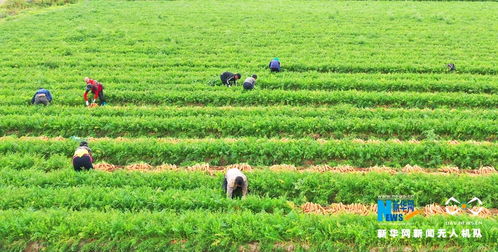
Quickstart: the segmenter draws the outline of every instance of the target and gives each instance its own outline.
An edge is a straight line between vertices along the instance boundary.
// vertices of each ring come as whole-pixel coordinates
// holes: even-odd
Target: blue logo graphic
[[[415,211],[414,200],[378,200],[377,205],[378,221],[402,221],[407,220],[420,212]]]

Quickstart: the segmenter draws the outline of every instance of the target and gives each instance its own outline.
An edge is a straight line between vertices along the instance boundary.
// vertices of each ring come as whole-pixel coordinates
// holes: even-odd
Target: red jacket
[[[98,99],[99,95],[102,91],[103,89],[103,85],[95,80],[91,79],[88,80],[90,81],[85,82],[88,84],[86,85],[91,85],[91,87],[90,91],[94,94],[94,98],[95,100]],[[88,94],[89,90],[86,90],[84,94],[84,100],[87,101],[88,101]]]

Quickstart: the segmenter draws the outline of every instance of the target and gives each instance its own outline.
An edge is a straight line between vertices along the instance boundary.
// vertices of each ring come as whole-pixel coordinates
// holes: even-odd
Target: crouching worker
[[[90,105],[88,97],[88,93],[90,92],[94,95],[92,103],[95,103],[98,98],[99,100],[99,105],[101,105],[102,106],[106,104],[105,96],[103,91],[104,87],[101,83],[95,80],[85,77],[84,81],[85,81],[86,85],[86,89],[84,94],[84,98],[86,106]]]
[[[232,169],[229,169],[226,173],[223,184],[223,190],[225,191],[228,198],[233,198],[235,194],[236,195],[240,195],[244,198],[247,195],[248,191],[248,182],[246,177],[239,169],[235,168]]]
[[[220,77],[222,84],[227,86],[229,87],[237,84],[237,79],[238,81],[241,77],[241,74],[238,73],[234,74],[230,72],[225,72],[221,74]]]
[[[280,72],[281,66],[280,68],[280,63],[279,58],[276,57],[272,59],[269,64],[269,69],[270,67],[271,72]]]
[[[42,104],[46,106],[52,101],[52,97],[50,92],[47,89],[39,88],[34,95],[31,101],[31,104],[38,105],[38,104]]]
[[[76,150],[73,156],[73,166],[75,171],[89,170],[94,168],[92,164],[93,162],[92,152],[90,148],[89,149],[88,144],[86,141],[82,141],[79,146]]]
[[[246,78],[243,84],[243,86],[244,90],[252,90],[254,87],[256,82],[257,76],[258,75],[252,75],[252,77],[250,77]]]
[[[455,71],[456,69],[455,65],[452,63],[448,64],[447,65],[447,66],[450,72],[451,71]]]

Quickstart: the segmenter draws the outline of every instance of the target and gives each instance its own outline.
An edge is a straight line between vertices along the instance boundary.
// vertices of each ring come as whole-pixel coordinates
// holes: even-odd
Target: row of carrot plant
[[[40,209],[49,208],[68,209],[79,211],[84,209],[105,210],[114,209],[124,211],[135,211],[146,210],[155,211],[172,210],[178,212],[201,209],[211,211],[231,211],[243,209],[247,211],[260,212],[289,212],[293,207],[283,198],[270,198],[250,195],[243,200],[232,200],[227,198],[221,190],[221,186],[216,189],[210,189],[202,188],[190,190],[174,189],[163,190],[149,187],[119,188],[114,188],[91,186],[80,186],[76,187],[57,188],[21,187],[0,187],[0,192],[3,196],[0,200],[0,210],[17,209]]]
[[[451,165],[463,168],[477,168],[483,166],[497,166],[498,160],[497,144],[489,142],[463,142],[457,143],[441,141],[433,141],[409,142],[392,140],[384,141],[339,140],[285,139],[281,140],[260,138],[216,139],[209,138],[203,139],[167,139],[127,138],[116,139],[105,138],[90,140],[90,145],[94,151],[96,159],[116,164],[125,164],[143,161],[155,165],[165,163],[175,164],[198,163],[205,162],[215,165],[224,165],[238,163],[249,163],[253,165],[293,164],[298,165],[327,164],[333,165],[340,164],[349,164],[360,167],[368,167],[376,165],[384,165],[394,167],[402,167],[408,164],[426,167],[439,167],[445,165]],[[58,155],[72,156],[76,143],[70,140],[25,138],[3,137],[0,143],[0,153],[31,153],[45,156]]]
[[[211,175],[205,172],[195,171],[132,172],[122,171],[112,172],[93,171],[82,173],[75,173],[67,159],[64,169],[47,173],[32,169],[16,170],[5,167],[0,170],[0,180],[5,197],[0,202],[4,209],[32,206],[38,208],[48,207],[52,204],[71,208],[76,207],[85,208],[117,204],[115,208],[153,208],[157,210],[156,203],[164,207],[175,199],[194,208],[197,203],[203,207],[211,201],[222,201],[222,193],[221,186],[223,178],[222,172]],[[354,204],[352,203],[375,204],[379,195],[414,195],[417,207],[435,203],[442,205],[451,197],[470,200],[474,197],[481,199],[484,207],[497,208],[498,204],[494,199],[498,196],[498,174],[477,176],[467,175],[415,174],[400,173],[396,174],[382,173],[338,173],[328,172],[322,173],[308,172],[259,170],[245,173],[249,180],[250,195],[256,196],[246,204],[255,204],[259,197],[276,199],[268,202],[268,205],[277,204],[281,209],[283,202],[278,199],[285,199],[298,204],[313,202],[325,205],[332,203]],[[40,198],[39,202],[30,199]],[[54,194],[61,197],[51,198]],[[91,203],[94,199],[98,203]]]
[[[384,246],[403,247],[408,246],[427,247],[439,249],[447,249],[453,247],[464,248],[469,251],[491,249],[498,234],[495,225],[496,219],[479,219],[480,238],[474,237],[473,232],[476,226],[467,225],[447,226],[447,221],[462,222],[473,222],[477,220],[466,216],[452,217],[435,216],[431,217],[416,216],[410,220],[412,229],[422,229],[447,230],[446,238],[432,238],[426,237],[414,239],[401,238],[401,234],[394,238],[390,237],[381,239],[377,237],[377,229],[395,229],[399,232],[407,227],[404,223],[385,226],[375,220],[376,216],[336,215],[330,216],[308,215],[293,213],[254,213],[247,210],[233,213],[222,213],[203,211],[185,211],[178,213],[166,211],[156,212],[144,211],[137,213],[113,211],[109,210],[104,212],[92,210],[72,211],[61,209],[49,209],[40,211],[32,210],[12,210],[0,211],[0,236],[4,238],[0,242],[1,250],[21,250],[34,243],[39,247],[47,247],[53,250],[78,250],[82,251],[105,250],[145,250],[150,251],[173,250],[237,250],[255,243],[260,249],[273,250],[290,245],[297,249],[307,249],[323,251],[338,250],[349,250],[351,245],[360,250],[367,250],[373,247]],[[460,236],[448,238],[452,230],[461,235],[463,229],[470,229],[470,238]]]
[[[163,106],[159,105],[151,106],[136,106],[132,104],[128,104],[125,106],[103,106],[98,109],[90,110],[84,107],[78,107],[53,104],[52,106],[44,107],[30,106],[32,107],[18,106],[0,106],[0,114],[5,115],[33,115],[37,114],[41,115],[65,117],[80,114],[90,115],[93,117],[101,117],[105,116],[126,118],[131,117],[154,117],[159,118],[201,116],[217,117],[222,116],[230,117],[241,116],[276,116],[299,117],[311,118],[316,117],[327,119],[361,118],[366,119],[425,119],[464,120],[470,119],[477,120],[498,120],[498,110],[494,109],[458,109],[446,108],[430,109],[408,108],[386,108],[382,107],[370,108],[359,108],[352,105],[323,106],[319,107],[293,106],[262,106],[240,107],[225,106],[221,107],[183,106]]]
[[[442,108],[446,107],[463,108],[494,108],[498,106],[498,96],[487,94],[439,93],[395,92],[336,91],[320,91],[298,90],[293,91],[285,90],[256,90],[252,92],[246,92],[241,89],[221,89],[216,91],[174,91],[157,93],[149,91],[133,91],[135,90],[109,92],[107,96],[109,104],[159,104],[182,105],[206,105],[217,106],[240,105],[246,106],[277,105],[309,105],[313,106],[324,105],[349,104],[361,107],[385,106],[411,108]],[[3,92],[0,96],[4,105],[25,105],[31,99],[32,93],[19,97],[14,90]],[[75,92],[65,93],[56,99],[56,104],[71,105],[82,105],[82,92]]]
[[[337,90],[388,91],[431,92],[494,93],[498,93],[498,85],[496,85],[496,78],[492,75],[477,76],[473,75],[433,74],[424,75],[406,74],[360,74],[328,74],[313,72],[299,73],[287,72],[277,75],[270,74],[265,71],[261,73],[256,70],[259,76],[256,88],[262,89],[311,90],[327,90],[332,91]],[[214,87],[207,85],[210,81],[218,82],[219,69],[205,69],[201,72],[190,69],[178,69],[162,72],[157,77],[155,72],[147,73],[141,72],[137,74],[141,77],[133,76],[107,76],[95,76],[110,90],[129,90],[132,84],[134,90],[147,90],[163,91],[175,89],[193,89],[213,90]],[[52,90],[81,90],[83,85],[82,76],[60,76],[52,74],[41,80],[32,80],[33,76],[24,76],[0,77],[0,80],[16,85],[16,90],[23,93],[32,91],[41,85]],[[184,71],[190,71],[189,75],[185,76]],[[130,74],[135,74],[132,70]]]
[[[304,137],[325,138],[362,138],[369,139],[373,138],[390,139],[395,138],[403,140],[412,139],[429,139],[482,140],[493,141],[497,139],[498,127],[496,120],[454,119],[408,119],[404,118],[386,119],[372,119],[345,117],[338,119],[271,116],[197,116],[160,118],[148,116],[122,118],[111,116],[102,116],[95,120],[92,115],[79,114],[64,116],[36,115],[14,115],[0,116],[0,135],[14,134],[19,135],[71,136],[78,135],[97,137],[127,137],[140,136],[201,138],[208,137],[289,137],[300,138]]]

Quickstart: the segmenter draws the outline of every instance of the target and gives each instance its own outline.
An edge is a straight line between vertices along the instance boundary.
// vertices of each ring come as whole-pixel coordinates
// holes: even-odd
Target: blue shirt
[[[275,69],[280,70],[280,62],[276,60],[271,60],[271,62],[269,64],[270,69]]]
[[[34,95],[31,102],[34,103],[34,102],[36,95],[41,94],[45,94],[45,97],[46,95],[48,101],[50,102],[52,101],[52,97],[50,92],[47,90],[42,88],[42,89],[37,90],[37,91]]]

